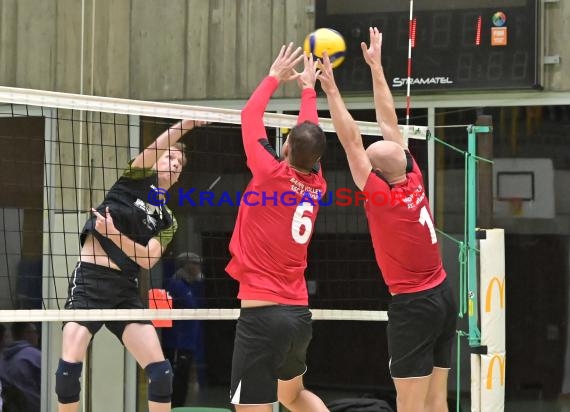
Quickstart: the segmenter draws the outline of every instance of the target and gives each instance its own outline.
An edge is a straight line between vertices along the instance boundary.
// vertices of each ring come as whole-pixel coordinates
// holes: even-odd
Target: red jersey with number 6
[[[254,176],[242,196],[235,226],[229,247],[232,257],[225,270],[240,283],[238,299],[261,300],[292,305],[308,305],[308,296],[304,274],[307,266],[307,249],[313,232],[319,206],[318,199],[326,192],[326,184],[318,164],[310,174],[300,173],[291,167],[287,161],[281,161],[269,143],[263,121],[263,115],[270,98],[278,86],[278,79],[268,76],[258,86],[242,111],[242,135],[248,166]],[[310,121],[317,124],[316,95],[314,89],[304,89],[301,98],[301,105],[298,122]]]
[[[369,200],[364,204],[377,262],[391,294],[411,293],[431,289],[444,281],[446,274],[442,264],[438,243],[421,172],[413,157],[406,151],[409,165],[405,182],[391,186],[380,176],[373,172],[368,177],[364,190],[367,194],[379,193],[389,193],[389,201],[375,204]]]

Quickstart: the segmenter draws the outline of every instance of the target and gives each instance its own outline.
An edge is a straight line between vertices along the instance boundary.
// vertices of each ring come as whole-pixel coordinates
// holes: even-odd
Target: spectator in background
[[[38,348],[39,334],[35,324],[30,322],[16,322],[11,325],[12,342],[3,349],[0,365],[0,377],[2,381],[4,402],[4,411],[9,412],[40,412],[41,380],[41,353]]]
[[[162,332],[162,344],[165,356],[173,366],[174,373],[172,403],[173,407],[185,405],[188,389],[191,379],[193,364],[196,369],[197,380],[196,385],[204,383],[203,369],[204,363],[204,355],[202,322],[198,320],[174,320],[172,328],[164,328]],[[172,298],[174,309],[194,309],[203,307],[204,287],[201,257],[195,253],[185,252],[177,256],[176,261],[177,269],[173,276],[166,281],[165,288]]]

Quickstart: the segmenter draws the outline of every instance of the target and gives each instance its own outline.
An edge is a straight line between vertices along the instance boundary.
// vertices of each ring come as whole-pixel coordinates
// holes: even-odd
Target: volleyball
[[[340,66],[345,59],[346,45],[344,38],[338,31],[328,28],[320,28],[306,36],[304,43],[304,50],[307,54],[312,53],[315,58],[322,58],[324,52],[326,51],[330,59],[333,68]]]

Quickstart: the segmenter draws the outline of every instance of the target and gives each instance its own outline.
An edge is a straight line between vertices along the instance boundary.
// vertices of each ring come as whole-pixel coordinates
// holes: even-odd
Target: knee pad
[[[145,369],[149,380],[148,391],[148,400],[150,401],[162,403],[170,403],[172,395],[173,371],[170,363],[168,360],[166,360],[149,364]]]
[[[70,363],[60,359],[57,371],[56,372],[56,380],[55,391],[58,397],[58,401],[63,404],[75,403],[79,401],[81,388],[80,381],[83,362],[74,363]]]

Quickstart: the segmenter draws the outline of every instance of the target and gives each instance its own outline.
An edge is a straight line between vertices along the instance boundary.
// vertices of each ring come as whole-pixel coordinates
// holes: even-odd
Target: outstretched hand
[[[314,60],[312,54],[306,55],[308,54],[303,53],[303,57],[304,69],[302,73],[294,72],[294,73],[297,78],[298,86],[302,89],[310,88],[314,89],[317,77],[320,73]]]
[[[100,214],[97,210],[93,208],[91,209],[96,218],[95,230],[101,234],[107,237],[111,235],[116,235],[120,234],[119,230],[115,226],[108,207],[106,207],[105,214],[104,216]]]
[[[300,74],[295,71],[294,68],[303,58],[301,46],[294,49],[292,41],[287,47],[283,45],[277,57],[270,68],[269,75],[276,78],[280,81],[288,81],[297,78]]]
[[[369,66],[381,66],[381,57],[382,35],[379,31],[377,27],[369,27],[370,39],[370,44],[368,47],[365,42],[361,42],[361,47],[363,54],[364,59]]]
[[[329,57],[327,53],[323,51],[323,57],[321,65],[320,63],[321,69],[317,75],[317,77],[321,83],[321,87],[326,94],[333,92],[338,89],[335,82],[332,65]]]

